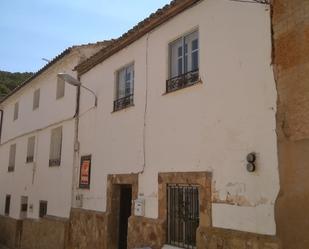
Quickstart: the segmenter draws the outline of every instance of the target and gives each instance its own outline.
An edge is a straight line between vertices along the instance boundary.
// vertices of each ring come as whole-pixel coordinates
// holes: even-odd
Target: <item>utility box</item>
[[[138,199],[134,201],[134,215],[137,216],[144,216],[145,214],[145,199],[143,198],[138,198]]]

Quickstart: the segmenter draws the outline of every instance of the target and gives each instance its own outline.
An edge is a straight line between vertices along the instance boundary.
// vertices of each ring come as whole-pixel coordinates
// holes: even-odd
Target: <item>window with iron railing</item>
[[[134,65],[132,64],[130,65],[125,67],[119,70],[117,73],[116,91],[113,109],[115,112],[133,105],[134,103]]]
[[[169,184],[167,188],[167,204],[168,208],[167,213],[167,244],[183,248],[190,249],[196,249],[196,231],[199,225],[199,195],[198,186],[187,185],[173,184]]]
[[[173,42],[169,46],[169,59],[170,63],[169,68],[169,78],[166,82],[166,91],[167,93],[175,91],[186,87],[191,86],[199,82],[199,41],[198,30],[180,38]]]

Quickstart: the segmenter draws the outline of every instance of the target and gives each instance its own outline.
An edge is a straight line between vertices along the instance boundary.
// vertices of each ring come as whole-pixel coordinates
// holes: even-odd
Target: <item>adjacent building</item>
[[[71,206],[73,164],[74,158],[75,119],[76,113],[77,88],[66,83],[57,77],[57,73],[64,72],[76,75],[73,69],[79,63],[109,43],[107,42],[98,42],[100,43],[72,47],[68,48],[2,100],[0,104],[1,114],[1,135],[0,156],[1,160],[0,175],[0,198],[1,202],[0,214],[7,218],[1,222],[0,226],[3,230],[1,238],[13,248],[16,244],[15,237],[19,237],[22,228],[21,219],[36,219],[46,216],[62,218],[69,218]],[[10,231],[5,232],[10,223]],[[6,228],[1,226],[6,224]]]

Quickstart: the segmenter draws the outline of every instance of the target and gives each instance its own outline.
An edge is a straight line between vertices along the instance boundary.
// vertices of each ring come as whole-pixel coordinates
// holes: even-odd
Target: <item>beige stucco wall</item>
[[[81,155],[92,154],[91,190],[80,190],[84,197],[83,206],[86,209],[106,211],[106,175],[116,173],[136,173],[142,171],[144,162],[143,140],[145,145],[146,164],[144,172],[139,176],[139,193],[144,195],[146,202],[146,217],[158,218],[158,185],[157,178],[158,172],[209,171],[213,173],[213,186],[212,222],[214,226],[271,235],[277,233],[274,218],[274,204],[279,188],[275,125],[276,105],[276,90],[271,64],[271,49],[270,10],[264,5],[243,3],[221,0],[206,0],[184,12],[95,67],[80,78],[82,82],[97,93],[99,99],[98,108],[87,112],[93,105],[93,97],[84,90],[81,95],[80,142]],[[170,94],[165,95],[165,83],[168,76],[168,44],[179,37],[195,28],[199,29],[200,45],[200,72],[202,83]],[[135,106],[119,112],[113,113],[115,73],[118,69],[134,61],[135,74],[134,101]],[[246,171],[246,155],[253,151],[257,153],[257,171],[251,174]],[[144,117],[147,125],[144,131]],[[233,201],[226,203],[229,198]],[[147,108],[145,108],[147,95]]]

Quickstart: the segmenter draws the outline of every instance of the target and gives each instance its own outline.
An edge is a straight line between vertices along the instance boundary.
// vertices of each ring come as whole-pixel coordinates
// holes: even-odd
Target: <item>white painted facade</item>
[[[39,218],[39,200],[48,201],[47,214],[53,216],[68,218],[70,213],[72,188],[72,180],[74,149],[74,140],[75,120],[74,116],[76,111],[76,87],[66,84],[64,97],[56,100],[57,82],[57,73],[64,72],[77,76],[73,69],[83,59],[98,51],[102,46],[100,45],[75,47],[66,55],[41,73],[19,90],[0,104],[0,109],[4,112],[0,152],[0,215],[4,215],[5,199],[6,195],[11,195],[10,214],[9,216],[16,219],[20,219],[21,203],[21,196],[28,196],[28,207],[27,218]],[[62,145],[61,166],[49,167],[49,161],[51,130],[61,126],[62,128]],[[35,136],[35,150],[33,163],[26,163],[28,137]],[[16,144],[16,153],[15,168],[14,172],[8,172],[9,156],[10,144]],[[38,109],[33,110],[33,95],[36,89],[40,89],[40,100]],[[14,109],[15,102],[19,102],[19,111],[17,120],[13,121]]]
[[[83,196],[83,208],[91,210],[106,211],[106,187],[108,174],[123,174],[144,172],[139,176],[139,193],[145,196],[145,217],[158,218],[158,172],[175,172],[208,171],[213,173],[212,189],[214,202],[212,206],[212,226],[270,235],[274,235],[276,231],[274,215],[274,207],[279,188],[276,129],[276,89],[271,64],[271,48],[270,11],[265,5],[244,3],[222,0],[205,0],[178,15],[124,49],[110,57],[81,76],[81,82],[98,94],[98,108],[89,110],[93,105],[93,97],[85,91],[81,92],[81,113],[79,130],[80,156],[92,154],[91,183],[90,190],[78,190]],[[168,47],[170,42],[195,29],[199,31],[200,55],[199,71],[202,83],[165,95],[166,81],[168,77]],[[134,106],[114,113],[113,106],[117,70],[130,63],[134,63],[135,78],[134,83]],[[246,155],[253,151],[257,153],[257,172],[249,173],[246,169]],[[239,202],[239,206],[226,203],[229,198]]]

